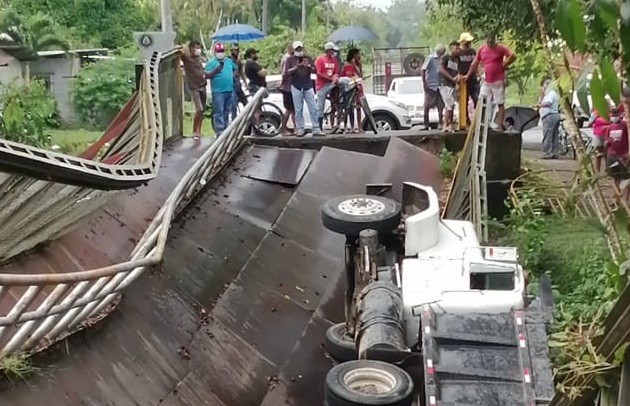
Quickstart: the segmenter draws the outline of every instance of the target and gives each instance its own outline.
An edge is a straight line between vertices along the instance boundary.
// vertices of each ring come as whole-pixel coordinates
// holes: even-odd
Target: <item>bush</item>
[[[51,142],[46,130],[50,122],[54,120],[56,112],[56,103],[41,80],[34,79],[28,84],[23,84],[16,82],[6,85],[0,86],[1,136],[5,139],[39,147],[45,147]]]
[[[128,100],[135,90],[135,64],[133,60],[123,59],[108,59],[89,64],[81,69],[78,75],[72,91],[72,97],[83,127],[90,129],[104,129]]]

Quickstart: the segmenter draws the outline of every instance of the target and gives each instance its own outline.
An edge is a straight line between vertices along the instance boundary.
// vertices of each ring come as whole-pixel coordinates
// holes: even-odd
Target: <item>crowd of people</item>
[[[295,136],[303,136],[305,132],[304,108],[308,109],[313,125],[312,131],[314,136],[323,135],[323,126],[326,100],[330,100],[331,108],[330,120],[339,119],[337,115],[343,94],[339,87],[350,80],[363,77],[360,51],[355,48],[349,50],[345,63],[342,63],[338,46],[330,41],[324,44],[322,54],[314,58],[306,52],[303,42],[298,40],[289,44],[281,62],[281,80],[278,89],[282,94],[285,111],[282,121],[281,135],[290,135],[288,123],[292,119]],[[200,139],[203,116],[207,100],[207,80],[211,81],[212,118],[215,134],[220,136],[237,113],[238,104],[247,104],[248,96],[243,90],[242,84],[246,83],[249,96],[254,95],[259,88],[267,86],[267,72],[258,60],[258,51],[252,47],[245,51],[245,63],[240,58],[240,50],[238,44],[231,44],[229,57],[225,53],[225,47],[223,43],[218,42],[213,45],[213,56],[204,64],[201,43],[193,41],[182,47],[183,62],[187,83],[195,110],[193,118],[193,138]],[[362,132],[360,107],[347,116],[350,123],[348,130],[357,133]],[[362,95],[363,89],[359,83],[354,104],[358,105],[358,100]],[[258,113],[254,113],[254,120],[258,120]],[[315,75],[314,82],[311,75]]]
[[[587,125],[592,128],[593,134],[591,141],[594,148],[594,165],[597,172],[602,172],[604,163],[606,172],[612,178],[617,189],[621,191],[626,200],[630,202],[630,173],[628,169],[629,148],[627,124],[624,113],[623,104],[609,108],[607,120],[593,108]],[[545,77],[541,82],[541,93],[538,107],[543,129],[542,159],[555,159],[559,157],[559,132],[561,124],[561,119],[559,105],[560,97],[549,77]],[[613,105],[612,100],[608,100],[609,104]]]
[[[467,96],[475,108],[480,94],[488,97],[498,108],[497,120],[492,126],[505,129],[505,102],[506,70],[516,57],[514,53],[504,45],[497,43],[495,34],[489,33],[486,37],[485,42],[477,51],[471,46],[475,38],[468,32],[463,32],[458,39],[450,42],[448,55],[444,45],[439,44],[435,47],[435,51],[425,59],[421,72],[424,89],[424,127],[429,128],[429,111],[435,107],[438,111],[440,127],[447,132],[452,130],[454,106],[459,97],[458,92],[461,87],[465,87]],[[479,67],[483,67],[483,74],[479,72]]]

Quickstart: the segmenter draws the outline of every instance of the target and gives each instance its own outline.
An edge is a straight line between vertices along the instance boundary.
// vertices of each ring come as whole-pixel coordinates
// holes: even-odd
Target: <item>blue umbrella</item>
[[[357,41],[369,41],[377,38],[376,34],[373,31],[366,27],[357,25],[348,25],[340,28],[336,30],[328,37],[328,41],[334,42]]]
[[[263,32],[250,25],[244,24],[233,24],[222,27],[209,37],[213,40],[218,41],[243,41],[263,38],[265,36]]]

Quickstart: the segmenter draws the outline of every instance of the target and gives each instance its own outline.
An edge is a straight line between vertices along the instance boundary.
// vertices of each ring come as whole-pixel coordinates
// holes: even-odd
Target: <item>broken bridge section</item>
[[[345,194],[364,193],[366,184],[392,179],[438,185],[438,158],[401,140],[392,139],[389,146],[391,152],[382,157],[324,147],[319,151],[254,147],[247,147],[236,159],[218,185],[213,185],[194,201],[172,229],[162,267],[146,274],[130,287],[118,308],[104,323],[103,328],[86,342],[74,341],[46,375],[0,394],[0,403],[4,406],[44,403],[51,406],[74,404],[107,405],[264,405],[322,406],[325,373],[333,366],[322,347],[327,327],[343,319],[343,258],[345,237],[327,231],[321,224],[320,207],[327,199]]]

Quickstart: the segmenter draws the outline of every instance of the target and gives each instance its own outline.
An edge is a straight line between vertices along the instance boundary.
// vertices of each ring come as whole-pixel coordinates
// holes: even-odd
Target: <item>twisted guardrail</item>
[[[180,180],[133,250],[128,261],[97,269],[61,274],[32,274],[28,275],[0,274],[0,302],[11,295],[16,302],[6,314],[0,314],[0,359],[13,354],[38,351],[66,337],[94,320],[105,315],[124,289],[139,277],[147,269],[161,262],[170,226],[176,214],[243,146],[245,133],[250,125],[252,115],[264,96],[266,89],[260,89],[239,115],[233,121],[218,140],[213,143]],[[159,96],[156,92],[157,86],[151,86],[152,91],[144,90],[144,100],[159,111]],[[155,85],[158,80],[157,69],[150,69],[145,79]],[[37,298],[43,291],[50,292],[42,303],[37,304]],[[158,117],[153,115],[153,121]]]

